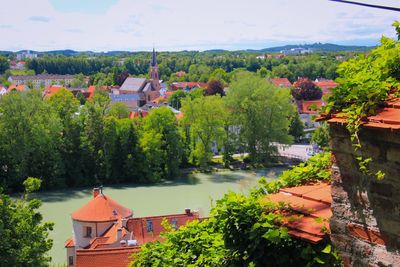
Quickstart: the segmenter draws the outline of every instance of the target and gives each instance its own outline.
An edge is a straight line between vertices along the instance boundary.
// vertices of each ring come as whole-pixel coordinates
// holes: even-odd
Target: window
[[[73,266],[73,256],[69,256],[68,259],[68,266]]]
[[[91,237],[92,235],[92,227],[85,227],[85,233],[84,231],[85,235],[84,237]]]
[[[153,222],[151,221],[147,221],[147,232],[153,232]]]
[[[173,228],[173,229],[177,230],[178,228],[178,224],[177,219],[172,219],[171,218],[170,223]]]

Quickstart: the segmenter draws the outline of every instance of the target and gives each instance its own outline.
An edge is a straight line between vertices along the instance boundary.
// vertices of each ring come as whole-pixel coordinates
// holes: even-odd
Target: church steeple
[[[156,67],[157,66],[157,62],[156,57],[155,49],[153,48],[152,56],[151,67]]]
[[[159,77],[158,68],[157,62],[155,49],[153,47],[152,58],[150,68],[150,78],[153,90],[158,91],[161,89],[159,81]]]

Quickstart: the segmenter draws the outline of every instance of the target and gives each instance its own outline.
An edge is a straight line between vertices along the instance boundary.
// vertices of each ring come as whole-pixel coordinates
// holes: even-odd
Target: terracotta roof
[[[115,221],[120,218],[124,218],[131,217],[133,214],[132,210],[126,208],[122,206],[110,198],[102,194],[99,194],[89,202],[85,205],[76,211],[71,214],[72,219],[74,220],[90,222],[98,222]]]
[[[363,122],[362,126],[368,128],[378,128],[394,130],[400,130],[400,98],[394,98],[386,102],[384,107],[379,110],[376,115],[371,116],[367,117],[365,121]],[[329,123],[335,123],[344,124],[346,123],[346,119],[343,114],[340,113],[332,115],[328,120]]]
[[[133,253],[137,252],[141,249],[135,245],[131,247],[109,248],[105,249],[87,250],[76,250],[76,267],[121,267],[128,267],[129,262],[133,260],[131,257]]]
[[[59,85],[52,85],[54,86],[50,86],[46,88],[45,88],[44,92],[47,97],[49,97],[54,94],[58,92],[59,90],[64,89],[65,89],[65,88]]]
[[[207,88],[208,84],[207,83],[197,82],[175,82],[171,83],[171,88],[175,90],[182,89],[187,89],[185,88],[193,89],[194,87],[198,87]]]
[[[291,87],[292,85],[290,81],[286,78],[272,78],[270,79],[272,83],[279,87]]]
[[[318,114],[319,112],[319,111],[323,105],[323,101],[321,99],[319,100],[301,100],[297,102],[298,108],[299,113],[304,114]]]
[[[335,82],[332,80],[324,80],[322,81],[314,82],[314,84],[323,89],[325,89],[334,88],[338,86],[339,84]]]
[[[72,238],[68,238],[70,239],[67,239],[65,243],[65,247],[68,247],[66,248],[70,247],[74,247],[74,242]]]
[[[189,214],[177,214],[157,216],[146,217],[140,218],[132,218],[127,221],[127,228],[128,232],[132,232],[134,237],[138,242],[139,246],[140,245],[157,240],[161,240],[160,233],[166,230],[164,228],[162,225],[162,220],[167,219],[171,224],[175,223],[177,227],[179,227],[186,224],[187,222],[199,219],[199,215],[197,212],[193,212]],[[148,222],[151,222],[151,230],[149,227]]]
[[[26,85],[22,84],[19,85],[11,84],[7,90],[7,93],[11,92],[12,90],[21,91],[21,92],[26,90],[30,88]]]
[[[281,189],[278,193],[267,195],[265,199],[277,204],[283,202],[290,205],[289,207],[293,214],[289,214],[291,218],[294,215],[302,215],[294,219],[285,220],[284,224],[289,230],[289,234],[294,237],[302,239],[312,243],[318,243],[324,239],[327,235],[327,230],[329,230],[329,221],[332,215],[331,209],[330,207],[332,202],[330,185],[326,183],[317,183],[315,184]]]

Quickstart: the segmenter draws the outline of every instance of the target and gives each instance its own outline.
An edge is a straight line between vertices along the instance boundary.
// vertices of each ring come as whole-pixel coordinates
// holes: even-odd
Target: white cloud
[[[150,50],[154,44],[158,50],[202,49],[217,48],[262,48],[275,44],[321,42],[332,42],[339,43],[346,42],[361,43],[379,39],[382,34],[393,36],[391,24],[398,17],[398,13],[342,4],[324,0],[254,0],[243,1],[211,0],[194,1],[180,0],[154,0],[150,2],[139,0],[121,0],[110,6],[106,12],[101,14],[56,10],[48,0],[38,0],[34,1],[14,0],[3,4],[0,14],[0,50],[13,49],[27,49],[40,50],[65,49],[106,51],[111,50]],[[393,1],[379,1],[380,4],[385,3],[394,5]]]

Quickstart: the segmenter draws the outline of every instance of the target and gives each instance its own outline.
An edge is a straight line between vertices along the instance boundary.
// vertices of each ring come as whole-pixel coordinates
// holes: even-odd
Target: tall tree
[[[178,169],[181,162],[182,156],[182,145],[181,136],[178,127],[178,123],[176,118],[173,112],[169,109],[165,107],[161,107],[151,111],[149,115],[144,120],[143,130],[147,139],[146,133],[157,133],[156,137],[159,135],[162,141],[160,143],[160,149],[161,155],[159,156],[160,160],[160,166],[161,176],[165,178],[172,179],[178,174]]]
[[[222,98],[219,96],[210,96],[206,97],[202,96],[194,99],[186,98],[182,101],[182,107],[181,109],[184,115],[184,124],[189,125],[192,138],[190,139],[194,142],[193,147],[193,152],[194,162],[195,162],[202,167],[206,167],[211,160],[212,156],[212,145],[222,139],[224,135],[224,114],[226,114]]]
[[[226,98],[228,109],[234,121],[234,125],[240,129],[240,137],[244,142],[246,148],[255,162],[268,162],[272,156],[276,153],[276,143],[291,143],[292,137],[288,134],[289,126],[289,119],[295,111],[294,107],[291,103],[289,90],[283,89],[277,91],[276,87],[254,74],[245,72],[236,75],[236,78],[231,83],[229,91]]]

